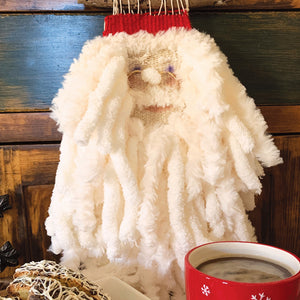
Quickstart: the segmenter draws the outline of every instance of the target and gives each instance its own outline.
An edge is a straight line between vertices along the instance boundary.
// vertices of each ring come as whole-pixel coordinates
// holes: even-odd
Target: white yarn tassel
[[[261,191],[262,186],[260,181],[255,172],[251,166],[247,157],[243,151],[242,150],[240,145],[237,141],[233,136],[230,136],[229,140],[230,150],[231,150],[235,168],[236,172],[239,177],[247,187],[250,190],[254,192],[259,194]]]
[[[138,218],[138,210],[141,203],[141,197],[140,192],[138,186],[137,179],[132,171],[128,160],[125,154],[124,150],[121,149],[110,155],[115,170],[116,170],[118,178],[122,186],[123,196],[125,200],[124,215],[123,219],[121,223],[119,236],[120,240],[124,243],[128,243],[132,247],[136,246],[138,236],[139,236],[136,226]]]
[[[89,97],[87,111],[78,125],[75,132],[75,139],[79,144],[86,145],[92,133],[100,119],[104,117],[103,114],[103,109],[105,101],[109,100],[114,99],[113,102],[120,102],[120,95],[127,93],[126,92],[127,85],[122,82],[127,82],[127,78],[125,70],[125,61],[123,57],[113,57],[103,72],[98,85],[95,90],[91,93]],[[106,137],[105,133],[102,134]]]
[[[209,226],[211,230],[210,238],[211,240],[215,240],[222,239],[225,233],[225,224],[224,215],[218,198],[213,187],[209,186],[211,187],[207,187],[206,202],[206,209],[205,207],[206,216]]]
[[[117,177],[113,168],[110,161],[105,171],[104,186],[104,202],[102,212],[102,232],[103,240],[106,245],[106,253],[108,258],[112,261],[116,260],[122,256],[122,249],[121,244],[119,238],[119,230],[122,218],[123,212],[123,207],[124,199],[121,194],[120,187]]]
[[[159,206],[158,191],[159,185],[156,178],[160,178],[162,174],[164,165],[171,150],[170,140],[165,136],[154,131],[154,132],[150,138],[149,147],[147,150],[148,159],[145,165],[145,173],[141,184],[143,189],[144,198],[141,207],[139,215],[138,228],[141,233],[143,246],[146,254],[144,259],[147,259],[151,264],[151,258],[154,254],[158,245],[157,236],[160,224],[158,224],[159,214],[162,214],[159,210],[160,204]]]
[[[181,152],[179,146],[179,142],[180,141],[176,140],[173,146],[174,148],[171,154],[168,165],[168,203],[169,207],[170,223],[174,238],[172,244],[177,260],[178,265],[180,266],[183,271],[184,268],[184,262],[182,259],[191,247],[192,245],[192,238],[188,229],[186,217],[185,212],[185,174],[184,165]]]

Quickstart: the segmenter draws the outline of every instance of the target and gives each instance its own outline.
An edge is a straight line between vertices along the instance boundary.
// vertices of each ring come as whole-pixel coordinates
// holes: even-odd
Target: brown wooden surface
[[[189,0],[189,6],[191,10],[202,9],[204,8],[212,10],[223,9],[221,10],[234,9],[292,9],[296,9],[300,7],[300,0],[262,0],[221,0],[217,1],[213,0]],[[83,4],[87,7],[106,8],[112,7],[113,0],[78,0],[78,2]],[[160,0],[151,0],[151,7],[154,9],[159,9],[161,2]],[[148,10],[149,5],[148,0],[141,0],[140,3],[140,8]],[[137,1],[131,1],[131,8],[137,8]],[[121,0],[126,10],[128,10],[127,0]],[[170,10],[171,6],[171,0],[167,0],[167,6]],[[176,1],[173,1],[173,4],[176,8]]]
[[[39,113],[35,112],[31,113],[4,113],[0,114],[0,142],[3,144],[7,143],[52,142],[60,142],[61,138],[61,134],[57,130],[57,126],[54,120],[50,116],[50,112],[43,112]],[[268,132],[273,134],[300,133],[300,105],[293,105],[289,106],[259,106],[260,109],[268,125]]]
[[[20,255],[19,264],[35,259],[31,248],[34,243],[32,240],[37,241],[36,231],[37,221],[41,227],[46,214],[50,199],[50,194],[48,185],[53,185],[59,157],[58,145],[22,145],[0,146],[0,190],[1,194],[9,194],[12,209],[5,211],[3,218],[0,218],[0,245],[9,240]],[[42,238],[36,246],[46,254],[47,245],[45,237],[44,239],[45,232],[41,233]],[[4,278],[13,274],[15,268],[9,267],[0,274],[0,278]],[[40,197],[40,206],[34,214],[36,216],[40,216],[40,219],[35,219],[33,215],[33,211],[36,207],[37,197]],[[40,193],[34,191],[39,187]],[[28,228],[34,228],[34,231],[29,231]],[[31,209],[31,204],[35,207]],[[46,189],[43,185],[47,185]]]
[[[37,142],[50,141],[60,141],[61,135],[58,131],[54,120],[50,118],[50,112],[42,112],[40,113],[0,113],[0,141],[2,144],[7,143]]]
[[[149,11],[149,0],[139,0],[141,1],[134,0],[130,0],[130,7],[127,0],[122,0],[122,10],[128,13],[129,11],[138,12],[138,6],[140,10]],[[226,1],[219,0],[217,6],[215,0],[189,0],[189,8],[194,9],[202,7],[209,7],[213,8],[219,6],[221,7],[226,6]],[[113,0],[78,0],[78,2],[83,4],[87,7],[97,8],[112,9],[113,5]],[[166,6],[168,10],[172,9],[172,5],[174,10],[189,9],[184,0],[181,5],[180,3],[174,0],[166,0]],[[151,0],[151,10],[159,10],[161,6],[161,0]],[[120,5],[119,8],[120,10]]]
[[[101,10],[105,9],[110,11],[112,6],[112,0],[78,0],[78,2],[74,0],[0,0],[0,12],[32,11],[87,11],[97,7]],[[190,0],[190,6],[192,10],[197,8],[216,9],[295,9],[300,8],[300,0],[222,0],[218,1],[208,0]],[[147,7],[148,1],[144,0],[140,1],[143,5]],[[135,3],[137,1],[131,1],[131,3]],[[123,1],[127,4],[127,1]]]
[[[32,185],[38,185],[53,184],[59,158],[59,144],[42,144],[40,145],[24,145],[16,146],[15,148],[19,155],[19,160],[20,168],[22,176],[22,184],[27,186]]]
[[[254,211],[250,213],[251,219],[255,226],[259,241],[264,243],[273,245],[290,251],[300,256],[300,167],[300,135],[288,136],[275,136],[275,142],[281,152],[284,163],[274,167],[265,169],[266,174],[263,180],[263,188],[262,193],[257,200],[257,206]]]
[[[24,213],[24,208],[25,206],[22,187],[21,173],[18,153],[9,147],[4,148],[0,147],[0,194],[9,194],[10,198],[11,209],[4,212],[4,217],[0,219],[0,244],[3,245],[6,241],[10,241],[12,245],[18,252],[20,254],[19,263],[24,263],[29,257],[29,251],[27,242],[28,240],[28,235],[26,225],[26,217]],[[13,268],[8,266],[0,275],[0,277],[7,277],[12,274]]]
[[[268,132],[275,134],[298,133],[300,133],[300,105],[288,106],[290,105],[284,105],[282,106],[259,106],[259,110],[260,109],[268,125]]]
[[[55,255],[49,251],[50,242],[50,238],[47,234],[45,228],[44,223],[48,215],[48,209],[50,202],[53,186],[54,185],[36,185],[25,187],[24,192],[24,196],[26,200],[26,205],[27,227],[29,238],[29,246],[31,258],[37,261],[44,259],[54,260],[58,261],[59,257]]]

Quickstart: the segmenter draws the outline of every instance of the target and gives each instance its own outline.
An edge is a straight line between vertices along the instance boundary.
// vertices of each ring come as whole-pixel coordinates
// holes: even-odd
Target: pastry
[[[78,299],[79,300],[93,300],[94,298],[87,295],[84,291],[80,291],[77,287],[69,287],[62,285],[62,283],[54,278],[48,277],[37,276],[32,278],[23,276],[24,277],[19,277],[14,280],[7,290],[10,295],[19,296],[21,300],[25,299],[30,300],[66,300]]]
[[[72,300],[76,299],[81,300],[110,300],[110,297],[103,292],[102,288],[90,281],[83,275],[53,261],[43,260],[44,261],[26,263],[15,270],[13,281],[9,284],[6,290],[9,296],[10,297],[16,297],[18,298],[8,298],[6,299],[33,300]]]
[[[83,274],[74,271],[53,261],[45,260],[37,262],[33,262],[27,263],[23,265],[15,270],[14,278],[15,280],[20,277],[33,278],[37,276],[52,278],[57,280],[61,282],[63,286],[72,287],[77,287],[80,291],[84,291],[88,296],[92,297],[92,299],[99,300],[108,299],[108,296],[104,294],[102,288],[88,280]]]

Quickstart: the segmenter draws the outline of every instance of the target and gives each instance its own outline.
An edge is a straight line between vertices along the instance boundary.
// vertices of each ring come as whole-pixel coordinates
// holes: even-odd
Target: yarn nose
[[[152,85],[156,85],[160,84],[161,80],[161,74],[154,68],[149,67],[149,68],[144,69],[141,74],[143,81]]]

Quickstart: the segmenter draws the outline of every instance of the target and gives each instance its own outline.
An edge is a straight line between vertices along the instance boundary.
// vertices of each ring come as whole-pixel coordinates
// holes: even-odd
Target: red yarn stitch
[[[125,32],[129,34],[133,34],[141,30],[144,30],[150,33],[155,34],[161,31],[165,31],[172,27],[182,27],[188,29],[192,29],[191,24],[187,13],[183,12],[182,14],[163,14],[159,15],[155,13],[151,15],[149,13],[141,14],[126,14],[110,15],[105,18],[105,28],[103,32],[103,36],[106,36],[110,34],[114,35],[119,32]]]

